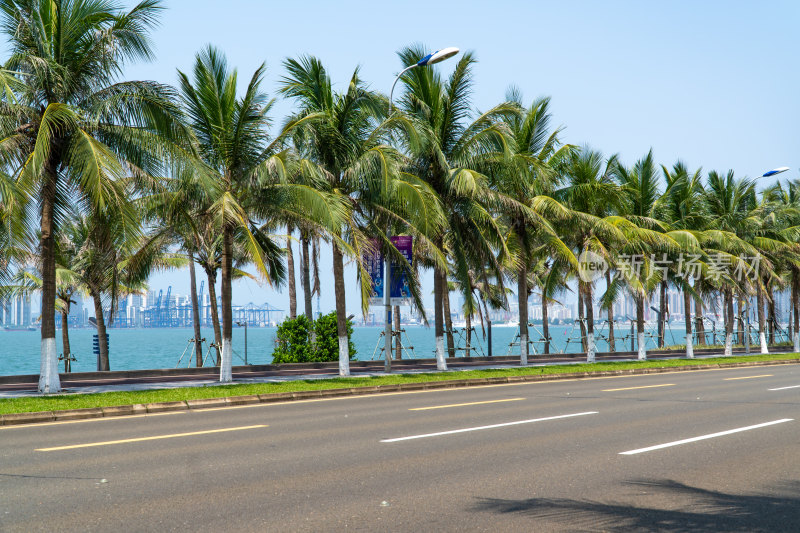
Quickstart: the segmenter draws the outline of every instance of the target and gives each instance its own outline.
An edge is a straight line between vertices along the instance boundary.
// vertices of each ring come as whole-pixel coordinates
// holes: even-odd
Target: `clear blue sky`
[[[265,88],[273,95],[285,58],[308,53],[320,57],[341,89],[357,65],[372,88],[387,92],[400,66],[395,52],[411,43],[423,43],[434,49],[451,46],[474,51],[479,61],[475,69],[474,105],[484,110],[500,102],[510,84],[519,87],[528,101],[539,96],[551,96],[554,123],[565,126],[563,140],[573,144],[588,144],[606,154],[619,153],[624,163],[631,164],[652,147],[657,161],[669,165],[682,158],[693,169],[735,171],[737,175],[756,176],[779,165],[792,168],[781,177],[798,178],[798,120],[800,108],[796,29],[800,16],[800,3],[793,1],[672,1],[472,2],[292,2],[168,0],[160,29],[153,34],[158,57],[154,63],[129,65],[125,77],[175,83],[177,69],[190,71],[195,53],[208,42],[221,48],[245,81],[262,61],[268,64]],[[242,281],[234,286],[234,303],[265,302],[288,309],[288,295]],[[154,290],[173,284],[173,292],[188,293],[188,274],[171,272],[151,279]],[[356,314],[360,306],[352,269],[348,276],[348,309]],[[332,282],[323,284],[322,311],[333,309]],[[275,106],[275,122],[279,124],[292,107],[284,101]],[[323,256],[323,276],[331,277],[330,256]]]

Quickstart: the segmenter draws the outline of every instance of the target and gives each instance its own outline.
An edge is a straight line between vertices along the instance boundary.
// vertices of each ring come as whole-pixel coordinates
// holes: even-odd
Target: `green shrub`
[[[273,355],[273,363],[289,363],[306,362],[311,360],[311,347],[309,341],[309,335],[310,323],[308,319],[305,315],[301,315],[294,319],[286,319],[278,326]]]
[[[336,315],[334,311],[326,315],[322,316],[313,324],[316,332],[316,340],[315,353],[313,361],[317,362],[334,361],[338,361],[339,357],[338,338]],[[352,339],[352,335],[353,329],[351,320],[346,320],[346,326],[348,339],[350,360],[355,359],[356,351]]]
[[[284,363],[319,362],[338,361],[338,338],[335,311],[321,317],[312,324],[305,315],[301,315],[294,319],[286,319],[278,327],[273,355],[273,364]],[[348,319],[347,326],[350,358],[355,359],[356,351],[352,340],[352,322]],[[312,344],[310,338],[310,334],[312,327],[316,334],[316,343]]]

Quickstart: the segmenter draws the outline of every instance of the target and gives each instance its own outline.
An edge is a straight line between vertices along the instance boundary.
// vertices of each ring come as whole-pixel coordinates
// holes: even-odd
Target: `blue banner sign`
[[[384,279],[383,275],[384,257],[380,250],[380,241],[377,239],[371,239],[371,247],[364,249],[363,258],[365,266],[371,281],[372,294],[369,301],[370,305],[379,305],[383,304],[384,292]]]
[[[391,287],[390,296],[392,305],[403,306],[410,306],[412,303],[412,297],[410,289],[410,277],[404,265],[400,261],[391,260]],[[413,237],[409,236],[396,236],[391,238],[391,242],[403,256],[408,263],[409,266],[413,268]]]

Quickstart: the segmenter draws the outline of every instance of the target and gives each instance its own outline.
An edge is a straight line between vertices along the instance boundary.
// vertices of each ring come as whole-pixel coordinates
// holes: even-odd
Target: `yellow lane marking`
[[[172,438],[210,434],[244,430],[269,427],[266,425],[254,425],[248,426],[201,431],[175,434],[136,438],[99,442],[81,444],[37,449],[34,451],[47,452],[101,446],[165,439]]]
[[[751,379],[756,378],[771,377],[774,375],[768,374],[764,375],[748,376],[740,377],[724,378],[724,380],[734,380]]]
[[[641,386],[621,388],[609,389],[602,390],[602,392],[608,392],[621,391],[641,389],[654,388],[662,387],[675,386],[675,384],[656,384],[658,385],[653,385]]]
[[[519,398],[503,399],[499,400],[483,401],[473,402],[454,404],[434,406],[415,408],[410,408],[409,411],[418,411],[440,409],[444,408],[457,407],[478,405],[498,403],[525,400],[525,398]]]

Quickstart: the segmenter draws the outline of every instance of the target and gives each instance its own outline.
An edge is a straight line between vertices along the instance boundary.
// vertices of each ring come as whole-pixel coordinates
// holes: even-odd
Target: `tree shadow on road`
[[[585,500],[535,498],[519,500],[483,498],[476,503],[473,511],[520,514],[544,521],[570,531],[626,531],[693,532],[722,531],[733,532],[800,532],[800,481],[790,481],[762,493],[734,494],[704,489],[669,480],[638,480],[627,483],[646,488],[651,499],[653,494],[665,497],[666,507],[672,498],[682,501],[689,498],[693,503],[682,508],[658,508],[631,504]]]

